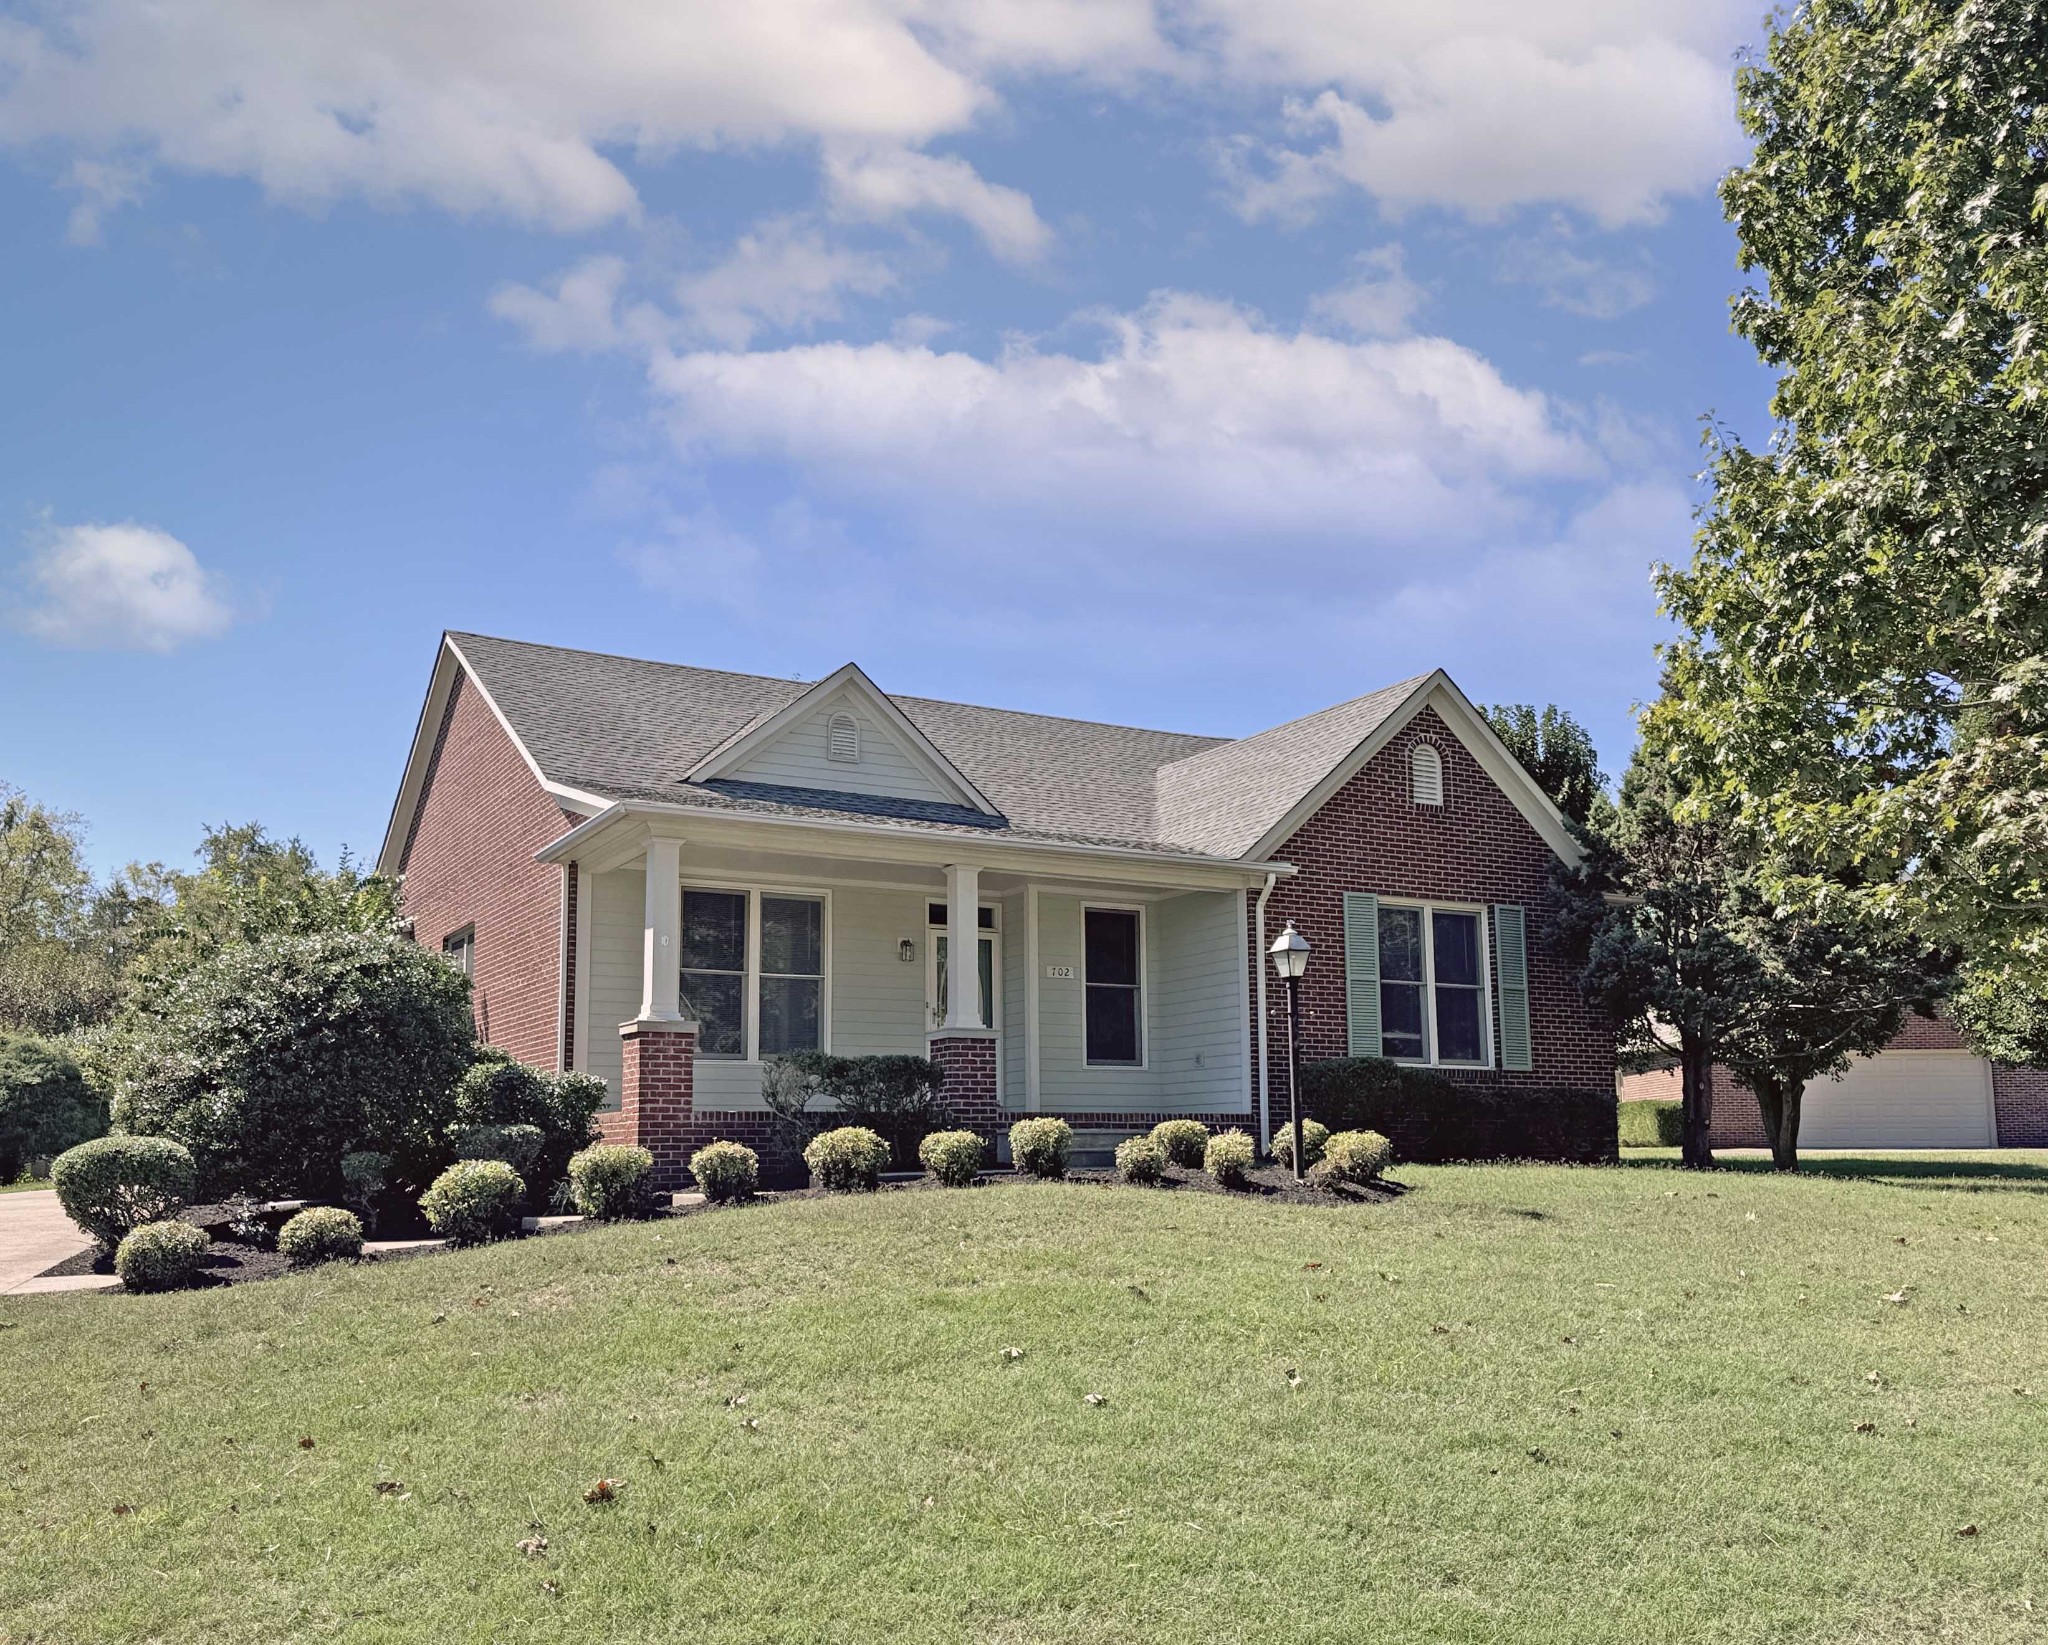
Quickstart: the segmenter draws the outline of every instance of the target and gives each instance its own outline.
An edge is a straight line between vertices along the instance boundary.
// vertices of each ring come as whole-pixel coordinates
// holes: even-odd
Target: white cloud
[[[487,299],[488,312],[520,328],[530,346],[542,352],[602,352],[621,346],[626,340],[615,308],[627,270],[624,259],[614,256],[597,256],[583,260],[555,278],[551,292],[512,282],[497,287]]]
[[[1399,336],[1409,331],[1413,318],[1428,297],[1425,289],[1406,274],[1403,252],[1397,244],[1360,254],[1352,260],[1357,276],[1343,285],[1316,294],[1310,301],[1310,314],[1360,336]]]
[[[1615,319],[1649,303],[1656,293],[1656,282],[1646,253],[1640,250],[1624,261],[1576,251],[1566,240],[1568,229],[1556,224],[1549,239],[1521,238],[1508,242],[1501,250],[1498,276],[1505,282],[1535,286],[1547,305],[1581,317],[1600,320]]]
[[[169,653],[186,644],[224,634],[235,618],[218,583],[183,542],[159,529],[130,522],[57,527],[50,530],[27,566],[31,595],[15,615],[20,628],[49,643],[86,649],[135,650]]]
[[[994,255],[1012,262],[1033,262],[1046,252],[1053,237],[1024,192],[985,181],[967,161],[956,156],[938,157],[900,148],[859,152],[827,152],[826,183],[835,212],[852,220],[891,221],[913,212],[934,211],[960,217],[977,232]]]
[[[895,272],[879,257],[831,243],[822,234],[794,219],[771,219],[739,238],[727,259],[714,268],[678,279],[673,290],[693,332],[728,347],[744,347],[760,329],[799,330],[842,318],[844,294],[875,296],[895,284]]]

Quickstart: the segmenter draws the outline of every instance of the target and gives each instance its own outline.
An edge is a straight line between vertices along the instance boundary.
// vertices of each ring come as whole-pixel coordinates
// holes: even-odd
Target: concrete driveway
[[[42,1271],[87,1248],[91,1243],[63,1213],[52,1190],[36,1190],[0,1194],[0,1296],[60,1290],[105,1289],[116,1283],[111,1276],[80,1276],[50,1280],[37,1280]]]

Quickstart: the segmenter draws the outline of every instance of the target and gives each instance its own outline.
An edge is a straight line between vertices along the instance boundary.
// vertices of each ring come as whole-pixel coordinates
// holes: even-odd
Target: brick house
[[[1446,675],[1421,676],[1237,741],[1188,736],[885,694],[852,664],[813,685],[450,633],[440,648],[378,866],[399,877],[415,934],[472,976],[480,1032],[523,1061],[592,1072],[610,1085],[605,1134],[649,1146],[672,1181],[691,1149],[717,1136],[764,1140],[763,1061],[793,1049],[930,1055],[962,1120],[993,1135],[1025,1113],[1060,1114],[1094,1147],[1173,1115],[1269,1131],[1287,1105],[1284,997],[1262,954],[1288,920],[1315,945],[1303,992],[1304,1059],[1379,1053],[1505,1090],[1614,1092],[1613,1036],[1541,941],[1534,917],[1554,858],[1576,854],[1563,819]]]

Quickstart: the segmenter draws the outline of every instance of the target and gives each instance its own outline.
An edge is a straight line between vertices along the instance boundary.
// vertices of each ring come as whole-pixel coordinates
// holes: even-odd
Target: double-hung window
[[[683,893],[681,988],[683,1012],[700,1024],[699,1054],[740,1059],[824,1048],[825,908],[819,897],[688,888]]]
[[[442,949],[444,960],[466,977],[474,979],[475,939],[474,925],[470,925],[443,938]]]
[[[1381,902],[1378,911],[1381,1052],[1394,1060],[1439,1064],[1483,1066],[1488,1062],[1484,923],[1479,910]]]
[[[1133,910],[1090,908],[1084,912],[1085,1007],[1085,1058],[1088,1065],[1135,1066],[1142,1064],[1141,942],[1139,914]]]

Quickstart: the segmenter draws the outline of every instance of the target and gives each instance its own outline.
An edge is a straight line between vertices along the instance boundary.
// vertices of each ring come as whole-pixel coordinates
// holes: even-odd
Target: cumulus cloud
[[[826,157],[826,184],[835,211],[845,218],[887,222],[915,212],[935,212],[960,217],[978,233],[993,254],[1011,262],[1031,262],[1043,255],[1053,238],[1025,192],[985,181],[967,161],[956,156],[938,157],[902,148],[855,153],[833,152]]]
[[[520,329],[529,345],[540,352],[603,352],[619,347],[627,340],[617,313],[618,297],[628,269],[621,257],[605,255],[585,259],[557,276],[548,290],[517,283],[500,284],[487,298],[487,311]]]
[[[86,649],[137,650],[164,653],[224,633],[235,618],[217,579],[204,570],[191,550],[174,536],[153,527],[128,522],[54,527],[47,532],[27,566],[28,596],[15,615],[20,628],[52,644]]]
[[[1345,283],[1315,295],[1310,301],[1310,312],[1319,319],[1361,336],[1400,336],[1408,331],[1416,313],[1427,299],[1427,291],[1406,274],[1404,255],[1398,244],[1360,254],[1353,259],[1354,277]]]

